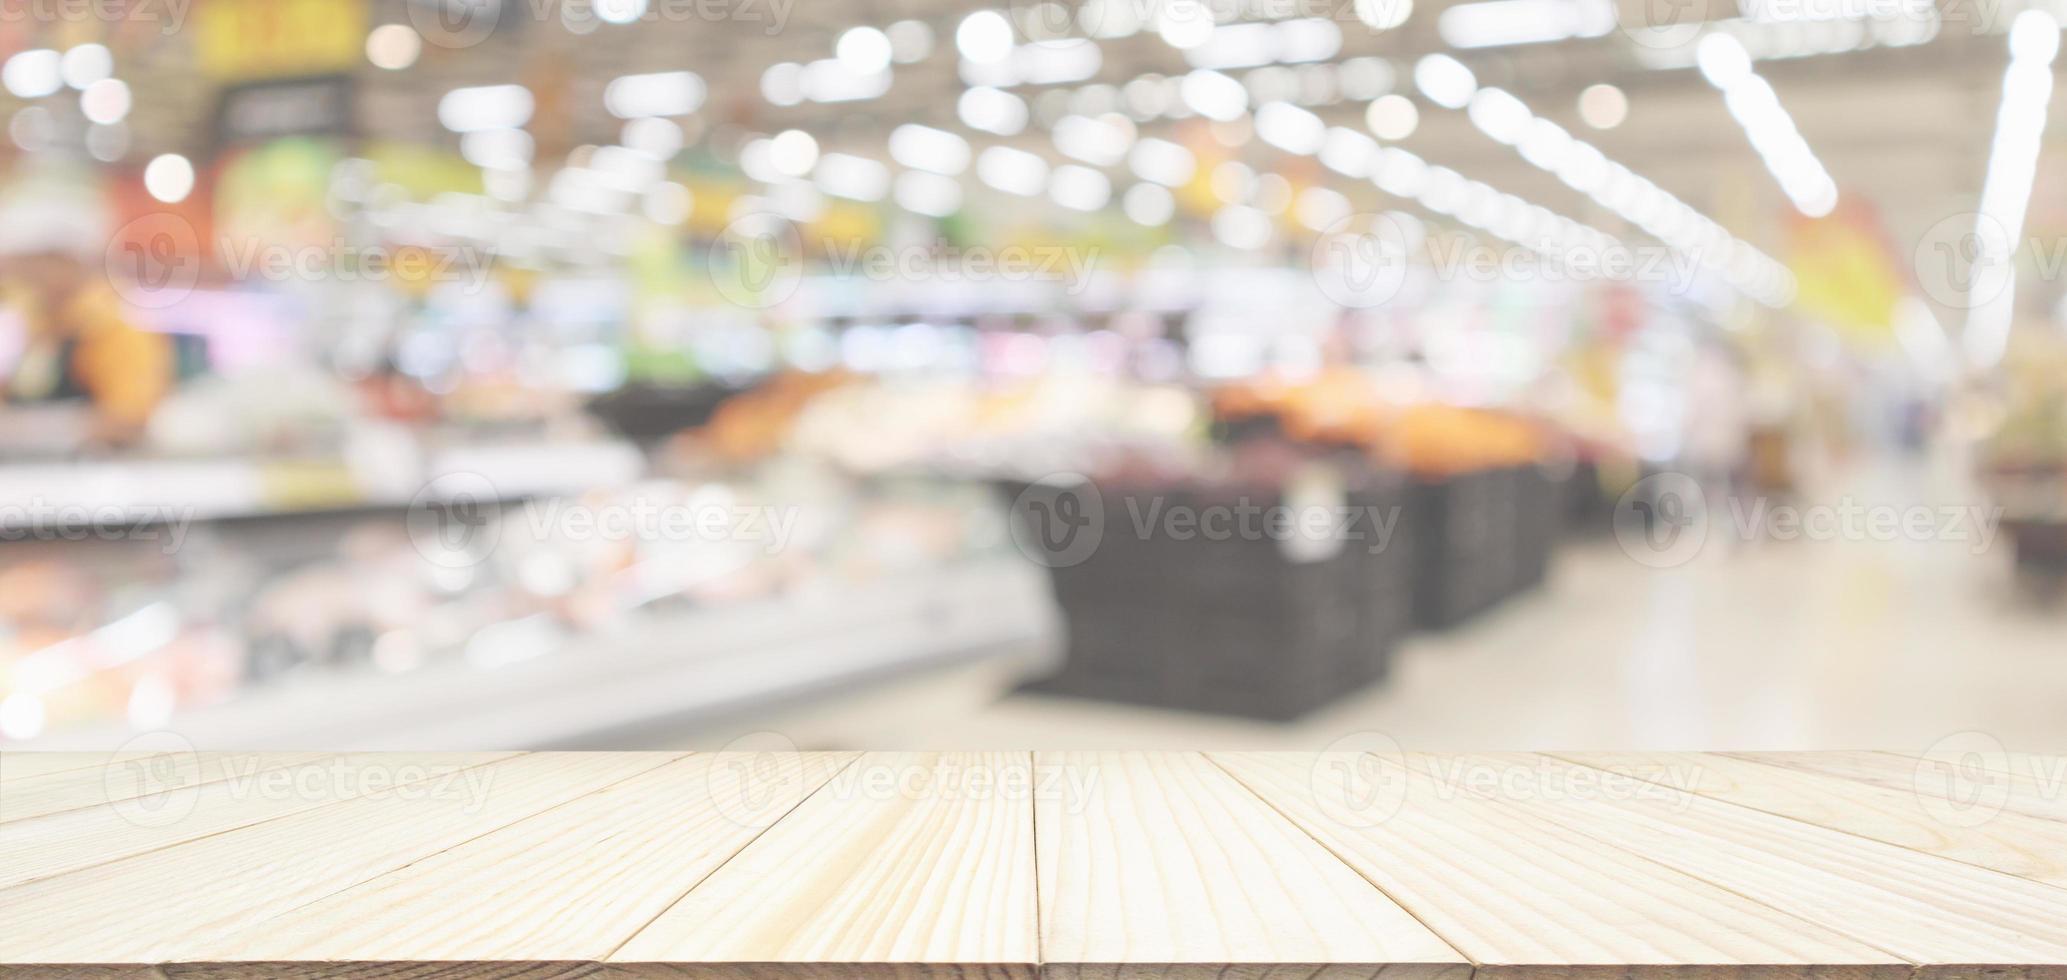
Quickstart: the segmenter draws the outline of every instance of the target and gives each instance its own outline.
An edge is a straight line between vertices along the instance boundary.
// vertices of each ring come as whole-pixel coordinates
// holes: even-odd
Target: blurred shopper
[[[125,445],[136,441],[173,380],[174,357],[168,337],[142,330],[129,320],[111,286],[68,250],[45,246],[7,258],[0,284],[8,308],[15,310],[26,327],[21,349],[0,392],[9,406],[81,404],[91,410],[90,439],[101,444]]]

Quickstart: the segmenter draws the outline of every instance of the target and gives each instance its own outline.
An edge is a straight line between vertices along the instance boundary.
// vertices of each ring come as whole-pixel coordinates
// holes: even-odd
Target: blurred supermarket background
[[[0,747],[103,749],[166,730],[201,748],[669,747],[772,731],[811,747],[1314,746],[1376,732],[1414,748],[1914,748],[1971,729],[2027,752],[2067,747],[2067,195],[2051,98],[2063,11],[2045,0],[991,0],[0,0],[0,366]]]

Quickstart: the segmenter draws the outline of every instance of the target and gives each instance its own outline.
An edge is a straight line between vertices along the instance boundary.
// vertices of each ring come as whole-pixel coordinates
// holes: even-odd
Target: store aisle
[[[1735,532],[1717,532],[1704,556],[1681,568],[1660,571],[1638,563],[1606,535],[1566,546],[1549,586],[1461,629],[1411,638],[1391,682],[1287,727],[1021,693],[971,717],[911,726],[891,734],[897,744],[1056,747],[1089,746],[1315,748],[1350,733],[1383,732],[1412,749],[1798,749],[1848,747],[1922,750],[1940,738],[1964,731],[1986,731],[2014,750],[2057,751],[2067,744],[2067,651],[2057,610],[2019,596],[2011,581],[2007,539],[1982,547],[1980,532],[1954,526],[1950,510],[1933,510],[1944,517],[1924,541],[1872,535],[1843,540],[1738,540]],[[1964,508],[1969,495],[1926,492],[1918,474],[1882,471],[1853,480],[1846,491],[1816,497],[1831,514],[1849,501],[1861,527],[1877,508],[1906,511],[1920,505]]]

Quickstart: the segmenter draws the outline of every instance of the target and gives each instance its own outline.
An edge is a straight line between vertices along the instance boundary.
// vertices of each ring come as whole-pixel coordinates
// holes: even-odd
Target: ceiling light
[[[980,64],[998,62],[1010,56],[1014,47],[1014,33],[1010,21],[1000,12],[993,10],[980,10],[965,17],[957,28],[956,37],[957,48],[963,58]]]
[[[912,212],[933,217],[946,217],[959,209],[962,197],[960,184],[951,177],[919,171],[909,171],[898,176],[895,183],[894,196],[899,206]]]
[[[1422,57],[1415,66],[1414,77],[1417,86],[1425,96],[1438,105],[1453,109],[1464,108],[1477,88],[1476,79],[1470,69],[1454,58],[1440,53]]]
[[[64,85],[61,67],[62,59],[57,51],[49,49],[32,49],[17,53],[8,59],[0,70],[0,82],[10,94],[23,99],[38,99],[55,93]]]
[[[1142,183],[1129,188],[1122,198],[1122,209],[1128,218],[1141,225],[1153,227],[1166,224],[1173,216],[1175,207],[1174,196],[1165,188],[1156,184]]]
[[[837,59],[851,71],[859,75],[871,75],[890,68],[894,53],[891,39],[882,31],[872,27],[856,27],[844,32],[837,40],[835,50]]]
[[[706,98],[707,88],[701,76],[689,71],[669,72],[623,76],[615,79],[606,86],[603,104],[612,114],[625,119],[656,116],[679,116],[691,113],[701,106]]]
[[[1025,128],[1030,114],[1026,103],[1016,95],[991,87],[973,87],[963,92],[957,103],[958,116],[965,125],[981,131],[1004,136],[1016,135]]]
[[[175,204],[184,201],[194,190],[196,179],[195,171],[189,159],[177,154],[165,154],[152,159],[146,166],[143,177],[146,190],[154,199],[166,203]]]
[[[800,178],[808,174],[817,163],[820,155],[819,145],[815,138],[803,130],[793,129],[781,132],[770,140],[768,162],[776,171],[787,176]]]
[[[1418,110],[1413,100],[1401,95],[1393,94],[1380,97],[1372,102],[1366,113],[1366,121],[1369,129],[1380,139],[1388,141],[1399,141],[1411,136],[1418,126]]]
[[[96,43],[88,43],[75,46],[65,51],[61,58],[60,73],[64,84],[81,91],[94,83],[111,77],[113,73],[113,61],[111,52],[106,46]]]
[[[1047,182],[1049,169],[1046,160],[1033,153],[1004,146],[994,146],[985,150],[977,159],[976,172],[982,182],[1000,191],[1021,196],[1034,196],[1041,193]]]
[[[972,151],[966,140],[954,133],[917,124],[903,124],[892,131],[888,141],[888,149],[893,160],[906,167],[952,176],[959,175],[968,167]]]
[[[1069,209],[1088,212],[1103,208],[1110,199],[1111,191],[1110,182],[1102,172],[1080,165],[1070,164],[1056,168],[1049,179],[1049,195],[1055,203]]]
[[[1625,121],[1628,111],[1628,100],[1622,90],[1613,85],[1602,83],[1589,86],[1581,92],[1578,102],[1578,109],[1582,120],[1592,128],[1606,130],[1615,128]]]

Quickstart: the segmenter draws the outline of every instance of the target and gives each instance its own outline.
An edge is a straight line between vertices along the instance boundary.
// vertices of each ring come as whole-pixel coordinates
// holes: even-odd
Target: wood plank
[[[1933,760],[1903,757],[1879,752],[1734,752],[1723,754],[1749,761],[1864,783],[1891,791],[1921,794],[1929,798],[1922,803],[1929,812],[1958,822],[1987,822],[2000,809],[2067,823],[2067,771],[2060,775],[2061,782],[2051,785],[2009,771],[1983,767],[1949,767]]]
[[[206,963],[210,975],[263,969],[265,977],[326,977],[334,962],[375,960],[455,971],[466,965],[485,974],[524,968],[555,976],[587,970],[614,951],[853,759],[851,755],[785,753],[768,761],[774,766],[743,792],[725,779],[737,756],[702,753],[653,769],[335,894],[182,950],[183,955]],[[196,972],[191,965],[171,970],[176,977]]]
[[[1397,812],[1359,808],[1354,801],[1373,798],[1389,775],[1364,771],[1375,759],[1350,754],[1212,753],[1208,757],[1307,832],[1477,964],[1478,980],[1544,977],[1622,977],[1631,966],[1675,967],[1674,976],[1786,979],[1815,975],[1907,980],[1913,964],[1890,953],[1527,814],[1446,786],[1422,772],[1407,772]]]
[[[280,766],[198,785],[150,810],[113,802],[0,825],[0,888],[93,866],[268,821],[363,795],[405,794],[422,781],[444,779],[451,772],[508,758],[516,753],[485,753],[348,755]],[[393,783],[362,776],[393,774]]]
[[[2067,824],[2006,810],[1980,822],[1962,822],[1955,809],[1911,790],[1893,790],[1839,777],[1718,754],[1672,755],[1675,782],[1695,781],[1687,788],[1700,795],[1963,862],[2054,884],[2067,884]],[[1655,753],[1560,753],[1561,758],[1596,768],[1633,775],[1658,776],[1661,756]]]
[[[0,930],[0,964],[70,964],[141,965],[194,962],[194,952],[265,919],[320,900],[679,758],[681,754],[601,753],[548,753],[522,756],[467,770],[406,797],[360,798],[124,859],[0,890],[0,909],[8,909],[10,928]],[[454,896],[454,902],[478,901],[479,896]]]
[[[325,753],[206,753],[174,752],[103,757],[103,763],[83,768],[68,768],[10,782],[0,789],[0,824],[95,806],[132,801],[139,815],[181,805],[194,787],[231,779],[247,780],[263,771],[324,758]]]
[[[652,922],[609,958],[613,969],[634,975],[671,974],[673,963],[696,963],[695,977],[865,976],[874,978],[989,977],[1032,978],[1038,973],[1031,758],[1027,753],[888,753],[865,755]]]
[[[1628,794],[1597,789],[1574,792],[1589,779],[1573,770],[1602,771],[1543,756],[1516,753],[1456,757],[1448,760],[1416,758],[1409,764],[1459,764],[1500,772],[1500,788],[1488,790],[1468,779],[1463,789],[1709,882],[1919,964],[1918,980],[1969,980],[1984,967],[1991,977],[2056,980],[2067,975],[2067,890],[1694,794]],[[1648,764],[1674,769],[1687,764],[1685,759],[1661,753]]]
[[[59,753],[51,752],[28,752],[0,750],[0,783],[18,779],[36,777],[54,773],[102,766],[116,757],[106,753],[78,752]],[[146,755],[156,753],[140,753]]]
[[[1306,834],[1196,753],[1040,753],[1036,781],[1057,791],[1037,794],[1036,819],[1045,976],[1058,979],[1159,977],[1183,980],[1229,977],[1468,978],[1472,970],[1465,958]]]

